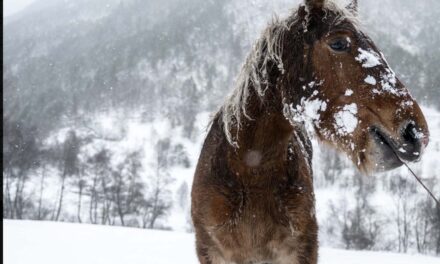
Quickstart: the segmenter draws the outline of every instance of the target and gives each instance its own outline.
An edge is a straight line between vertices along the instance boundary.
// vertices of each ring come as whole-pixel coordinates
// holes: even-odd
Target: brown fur
[[[241,118],[240,127],[232,125],[232,132],[238,147],[232,145],[226,137],[220,111],[214,119],[204,144],[195,173],[192,194],[192,216],[196,233],[197,254],[201,263],[206,264],[235,263],[239,264],[266,263],[316,264],[318,247],[317,233],[318,229],[315,216],[313,182],[311,166],[312,148],[303,123],[286,119],[283,109],[286,102],[297,106],[305,98],[317,97],[328,102],[327,110],[321,112],[320,119],[314,122],[316,133],[321,140],[347,153],[355,163],[362,161],[358,166],[368,172],[372,167],[368,154],[374,146],[368,135],[369,127],[373,125],[381,126],[393,137],[399,133],[399,126],[408,118],[417,122],[419,130],[428,135],[427,127],[420,109],[410,96],[395,97],[391,95],[372,97],[364,81],[366,72],[379,79],[384,68],[363,69],[355,59],[357,47],[377,49],[349,20],[335,25],[337,14],[323,8],[324,1],[306,1],[313,6],[314,11],[307,13],[303,6],[288,20],[282,43],[284,73],[274,63],[268,65],[267,92],[261,97],[252,88],[246,105],[246,114],[251,118]],[[333,115],[343,106],[353,102],[359,105],[358,119],[362,121],[351,135],[339,136],[335,132]],[[336,54],[329,49],[328,41],[338,35],[352,38],[353,46],[349,53]],[[401,115],[395,115],[400,102],[413,101],[413,106],[400,109]],[[302,88],[314,80],[324,80],[319,86],[309,89]],[[352,97],[344,96],[348,85],[355,91]],[[352,148],[348,143],[354,141],[357,147]],[[399,81],[397,89],[405,89]],[[318,88],[320,93],[313,93]]]

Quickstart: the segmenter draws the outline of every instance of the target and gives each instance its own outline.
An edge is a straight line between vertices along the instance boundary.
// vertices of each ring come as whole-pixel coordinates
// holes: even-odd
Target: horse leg
[[[196,226],[196,251],[200,264],[227,264],[227,263],[219,252],[216,250],[215,245],[213,245],[212,239],[209,235],[204,229],[205,228],[197,228]]]
[[[211,257],[209,256],[208,249],[207,247],[198,244],[197,242],[196,249],[197,254],[200,264],[214,264]]]
[[[228,264],[228,262],[223,259],[220,255],[210,250],[208,247],[200,246],[197,244],[196,248],[197,252],[197,254],[200,264]]]
[[[318,262],[318,252],[317,254],[318,249],[317,246],[311,246],[308,251],[303,253],[303,257],[299,259],[298,264],[317,264]]]

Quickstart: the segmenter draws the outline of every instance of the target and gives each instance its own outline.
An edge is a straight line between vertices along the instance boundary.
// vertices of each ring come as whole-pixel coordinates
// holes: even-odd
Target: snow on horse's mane
[[[232,125],[235,125],[238,134],[242,121],[243,117],[251,120],[246,111],[246,107],[250,92],[249,89],[254,89],[259,98],[263,97],[267,89],[268,79],[268,62],[276,64],[283,75],[284,67],[282,59],[282,44],[284,33],[288,32],[291,26],[300,21],[297,15],[297,10],[294,10],[292,15],[286,19],[280,20],[278,17],[274,17],[262,34],[260,38],[254,45],[241,69],[240,73],[236,79],[234,89],[223,105],[220,110],[225,135],[229,143],[234,146],[238,147],[237,143],[233,138],[231,131]],[[329,10],[339,15],[335,24],[345,20],[350,20],[356,27],[358,23],[357,16],[337,1],[327,1],[325,5],[325,10]]]

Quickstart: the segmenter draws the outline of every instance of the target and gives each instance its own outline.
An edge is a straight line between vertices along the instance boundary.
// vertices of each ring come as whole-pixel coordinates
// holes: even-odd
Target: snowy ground
[[[153,264],[198,263],[194,250],[194,239],[192,234],[184,233],[123,228],[117,227],[100,226],[73,224],[46,222],[20,221],[3,220],[3,226],[5,233],[3,238],[4,264],[26,264],[31,263],[40,264],[119,264],[123,263],[132,264]],[[408,255],[377,252],[359,252],[320,248],[320,264],[404,264],[440,264],[440,258],[417,255]]]

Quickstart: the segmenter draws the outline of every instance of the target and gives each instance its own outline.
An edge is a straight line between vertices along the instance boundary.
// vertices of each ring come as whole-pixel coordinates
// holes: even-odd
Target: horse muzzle
[[[402,124],[397,136],[392,136],[383,129],[376,126],[370,127],[370,135],[374,143],[374,149],[370,152],[374,157],[375,162],[374,166],[377,171],[387,171],[399,167],[407,162],[415,162],[420,160],[424,150],[428,144],[429,140],[428,135],[422,132],[414,122],[407,122]]]

